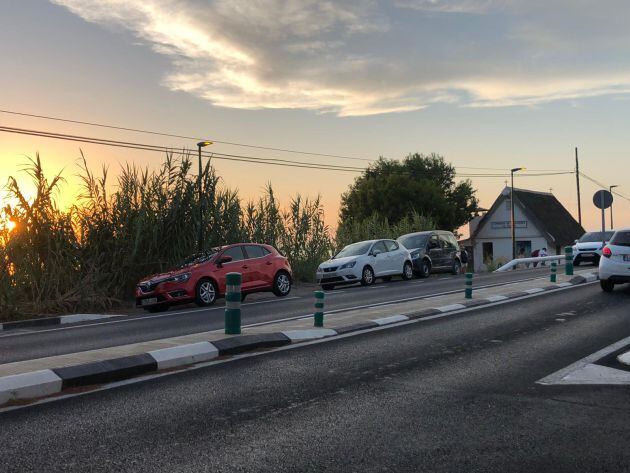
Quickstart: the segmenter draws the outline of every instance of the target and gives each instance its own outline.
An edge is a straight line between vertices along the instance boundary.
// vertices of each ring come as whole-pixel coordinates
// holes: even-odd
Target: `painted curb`
[[[219,350],[219,355],[222,356],[239,354],[248,351],[261,348],[272,348],[290,344],[291,340],[285,335],[281,333],[267,333],[269,334],[243,335],[213,341],[213,345]]]
[[[35,398],[41,397],[57,393],[62,390],[62,379],[51,370],[40,370],[26,373],[2,377],[0,379],[0,405],[13,400]]]
[[[160,370],[183,366],[210,360],[219,356],[219,351],[212,343],[204,341],[190,344],[155,350],[147,352],[157,363],[157,369]]]
[[[125,379],[147,373],[153,371],[157,371],[157,361],[147,353],[129,356],[60,368],[53,369],[54,373],[63,380],[62,388],[77,387],[106,383]]]
[[[318,339],[326,337],[334,336],[338,334],[335,330],[331,329],[321,328],[316,329],[293,330],[285,331],[280,332],[290,339],[291,343],[297,343],[301,341],[311,340]]]
[[[406,316],[402,315],[392,315],[394,316],[390,316],[376,319],[373,319],[370,321],[375,323],[379,326],[387,325],[390,324],[409,320],[410,319]]]

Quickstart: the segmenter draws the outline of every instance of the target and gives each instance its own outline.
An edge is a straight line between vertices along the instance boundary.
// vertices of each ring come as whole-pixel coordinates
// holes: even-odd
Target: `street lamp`
[[[198,187],[199,209],[199,223],[198,246],[198,251],[199,253],[203,252],[204,246],[203,242],[204,238],[204,216],[203,207],[202,184],[202,172],[201,149],[214,143],[211,141],[202,141],[197,143],[198,149],[198,167],[199,171],[198,178]]]
[[[527,169],[523,167],[517,167],[519,168],[514,168],[510,170],[511,176],[511,228],[512,250],[512,259],[516,259],[516,245],[515,226],[514,203],[513,195],[514,185],[514,173],[520,171]]]
[[[614,229],[613,222],[613,207],[611,202],[610,209],[610,227],[612,231]],[[620,186],[616,185],[612,185],[610,186],[609,187],[609,191],[612,195],[612,189]]]

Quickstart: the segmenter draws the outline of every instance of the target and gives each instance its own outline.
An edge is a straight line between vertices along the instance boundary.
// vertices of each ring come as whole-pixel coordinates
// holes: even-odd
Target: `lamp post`
[[[516,243],[515,226],[514,203],[513,196],[514,196],[513,192],[514,188],[514,173],[526,169],[523,167],[520,167],[511,169],[511,213],[511,228],[512,250],[512,259],[516,259]]]
[[[613,205],[611,202],[610,209],[610,229],[612,230],[614,229],[613,220]],[[610,187],[609,185],[609,190],[611,193],[612,195],[612,189],[618,187],[618,185],[611,185]]]
[[[204,241],[204,216],[203,207],[202,184],[202,170],[201,151],[202,147],[205,147],[213,144],[213,141],[202,141],[197,143],[198,149],[198,187],[199,209],[199,223],[198,246],[198,251],[199,253],[203,252],[204,248],[203,239]]]

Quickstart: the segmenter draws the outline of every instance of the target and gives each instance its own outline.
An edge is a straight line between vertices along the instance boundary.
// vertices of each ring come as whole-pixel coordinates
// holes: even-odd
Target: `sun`
[[[10,232],[16,228],[17,224],[12,220],[7,220],[6,225],[6,227],[8,230]]]

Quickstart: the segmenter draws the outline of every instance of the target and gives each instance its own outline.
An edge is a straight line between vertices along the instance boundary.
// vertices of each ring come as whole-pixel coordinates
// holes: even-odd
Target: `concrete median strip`
[[[569,282],[525,289],[521,291],[499,294],[476,295],[475,299],[416,310],[406,310],[401,314],[371,319],[369,313],[361,314],[367,319],[348,318],[336,320],[332,314],[326,323],[332,323],[332,328],[309,328],[302,320],[277,322],[280,327],[289,325],[285,330],[270,333],[265,332],[212,339],[217,336],[217,332],[205,332],[201,334],[157,341],[150,345],[131,345],[135,351],[115,351],[116,347],[105,349],[106,353],[102,357],[117,355],[109,359],[94,361],[71,364],[57,368],[48,366],[60,366],[57,356],[46,360],[44,365],[27,362],[31,370],[19,365],[25,372],[0,376],[0,405],[20,400],[35,399],[61,392],[65,389],[92,386],[123,380],[163,370],[188,366],[222,357],[228,357],[248,352],[264,350],[357,332],[419,319],[434,319],[448,313],[505,302],[511,299],[535,296],[542,293],[587,283],[597,280],[597,274],[587,273],[572,278]],[[93,320],[94,314],[77,314],[67,319],[69,323],[86,320]],[[623,362],[630,363],[630,353],[627,358]],[[80,353],[72,356],[71,363]]]

